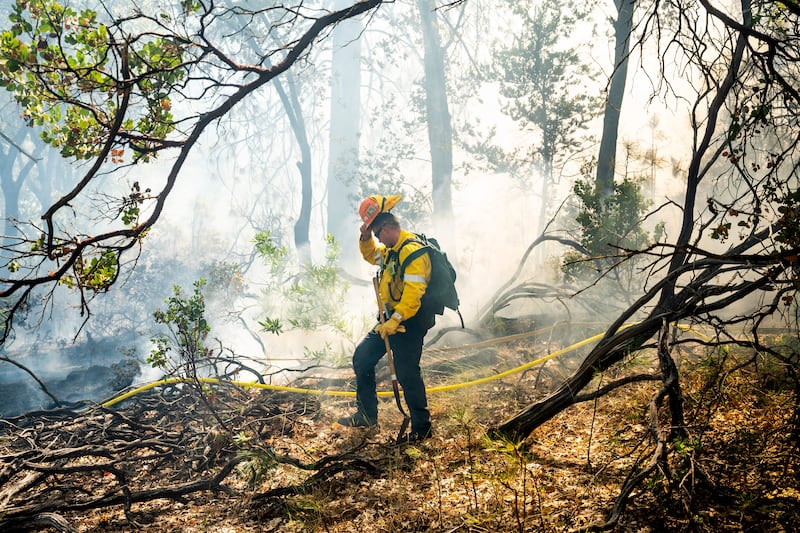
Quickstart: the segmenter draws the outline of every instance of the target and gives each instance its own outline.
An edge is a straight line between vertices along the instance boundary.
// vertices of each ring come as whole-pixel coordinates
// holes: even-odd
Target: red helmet
[[[401,195],[396,195],[384,197],[377,195],[372,195],[362,201],[359,207],[359,215],[363,222],[368,226],[373,222],[377,215],[383,212],[387,212],[393,208],[398,203],[402,197]]]

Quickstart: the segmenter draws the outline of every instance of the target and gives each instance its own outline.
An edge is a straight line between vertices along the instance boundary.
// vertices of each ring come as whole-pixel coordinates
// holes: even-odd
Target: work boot
[[[423,431],[417,430],[412,429],[409,433],[403,436],[398,439],[398,444],[412,444],[417,443],[432,437],[434,433],[430,427],[428,429]]]
[[[372,427],[377,425],[377,420],[368,417],[361,412],[346,417],[338,418],[338,424],[349,427]]]

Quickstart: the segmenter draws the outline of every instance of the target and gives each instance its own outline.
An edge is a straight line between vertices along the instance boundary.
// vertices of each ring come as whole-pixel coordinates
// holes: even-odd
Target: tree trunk
[[[294,226],[294,241],[300,260],[306,262],[310,261],[310,241],[309,237],[312,196],[313,188],[312,184],[311,151],[309,144],[293,74],[290,72],[286,74],[287,80],[288,92],[283,88],[283,84],[276,79],[275,86],[286,111],[301,154],[300,160],[296,163],[300,174],[301,182],[301,209],[297,220]]]
[[[331,111],[329,141],[329,155],[327,185],[327,231],[340,245],[342,265],[360,260],[355,237],[359,222],[352,198],[358,179],[359,161],[360,113],[360,89],[361,83],[360,68],[361,48],[360,35],[364,26],[359,19],[349,19],[337,25],[332,32]],[[336,9],[342,9],[347,2],[340,0],[336,3]]]
[[[448,220],[452,214],[452,204],[451,185],[453,164],[452,159],[452,125],[447,101],[444,57],[436,19],[435,2],[428,0],[418,0],[417,4],[419,10],[423,33],[426,109],[432,169],[432,190],[434,222]]]
[[[543,400],[532,404],[491,431],[492,434],[520,441],[542,424],[575,403],[576,396],[594,377],[597,373],[607,369],[627,356],[630,352],[640,347],[657,332],[661,325],[661,318],[652,317],[622,331],[606,337],[594,348],[581,365],[556,391]]]
[[[737,82],[739,71],[747,45],[748,37],[745,33],[740,32],[727,69],[727,74],[720,85],[709,107],[705,128],[694,151],[687,171],[686,190],[684,197],[683,214],[681,229],[676,242],[676,251],[671,257],[669,269],[672,273],[681,268],[689,255],[686,248],[693,237],[694,232],[695,210],[700,183],[707,171],[707,164],[704,160],[715,136],[719,115],[724,109],[730,92]],[[665,288],[658,305],[665,310],[673,308],[676,288],[674,284]],[[746,13],[745,22],[747,26],[751,25],[750,13]],[[696,135],[701,132],[698,128]]]
[[[605,107],[602,136],[598,156],[598,161],[596,177],[596,188],[605,198],[613,192],[616,152],[620,114],[624,96],[628,67],[628,59],[634,7],[637,0],[615,0],[618,16],[614,24],[615,40],[615,49],[614,66]]]
[[[2,236],[0,240],[0,246],[9,246],[13,242],[12,238],[19,233],[12,220],[20,218],[19,205],[20,192],[23,184],[32,171],[41,152],[32,154],[24,150],[21,145],[30,130],[26,127],[22,127],[13,139],[3,135],[9,144],[8,149],[0,154],[0,187],[4,200],[4,224]],[[24,164],[20,163],[19,154],[25,157]],[[16,164],[18,169],[15,176],[14,169]]]
[[[0,187],[2,191],[4,202],[4,215],[3,242],[0,244],[5,247],[11,244],[11,238],[17,233],[11,219],[19,219],[19,193],[22,182],[21,178],[14,181],[11,168],[15,159],[3,153],[1,160],[0,169]]]
[[[682,228],[677,240],[677,247],[670,260],[669,269],[662,283],[652,289],[651,294],[643,297],[640,302],[650,301],[658,293],[657,303],[646,319],[623,331],[618,331],[622,323],[642,308],[642,303],[636,303],[618,318],[607,334],[585,359],[579,369],[557,390],[545,399],[530,405],[521,412],[499,426],[495,432],[515,438],[523,438],[540,425],[574,403],[575,396],[590,382],[596,372],[602,372],[621,360],[629,353],[639,348],[659,331],[663,321],[669,323],[693,316],[704,316],[739,301],[766,285],[774,274],[768,270],[760,278],[729,289],[727,297],[704,301],[702,295],[705,291],[713,292],[716,287],[707,285],[719,271],[723,262],[697,260],[687,265],[689,253],[687,248],[695,227],[695,207],[699,184],[703,176],[703,162],[714,137],[719,114],[737,78],[748,37],[743,31],[739,36],[727,68],[727,75],[718,87],[710,106],[702,135],[697,144],[688,171]],[[666,375],[672,420],[682,421],[683,416],[679,384]],[[746,252],[753,243],[765,238],[769,228],[753,235],[728,252],[732,256]],[[678,281],[686,271],[693,271],[693,280],[678,290]],[[661,360],[662,366],[669,373],[677,371],[669,366],[669,360]],[[745,26],[750,24],[749,13],[745,13]]]

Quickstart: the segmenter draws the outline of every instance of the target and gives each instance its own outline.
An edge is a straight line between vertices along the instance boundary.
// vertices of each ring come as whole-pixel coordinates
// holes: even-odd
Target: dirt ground
[[[215,391],[217,406],[240,406],[241,418],[228,415],[230,433],[219,432],[209,418],[180,427],[173,421],[169,430],[184,436],[192,425],[195,444],[181,444],[183,450],[149,447],[147,457],[120,467],[131,492],[174,486],[220,471],[221,465],[233,460],[235,467],[212,489],[130,503],[126,514],[124,504],[57,511],[69,526],[80,532],[354,532],[425,531],[442,532],[571,531],[607,521],[634,463],[646,467],[654,445],[647,429],[648,404],[661,384],[650,381],[627,386],[601,398],[572,406],[536,430],[522,443],[488,439],[485,431],[532,401],[548,382],[559,380],[559,369],[522,373],[511,378],[429,395],[435,430],[433,438],[413,446],[393,445],[402,418],[391,397],[382,399],[379,428],[366,430],[340,427],[334,420],[352,411],[352,398],[328,396],[310,398],[269,391],[249,390],[230,396]],[[792,441],[793,391],[763,389],[763,383],[747,372],[729,376],[724,391],[705,391],[704,370],[687,368],[682,382],[690,437],[670,449],[671,472],[656,470],[634,489],[615,531],[794,531],[800,515],[797,441]],[[82,473],[65,472],[35,486],[37,503],[61,496],[74,503],[82,493],[64,489],[67,484],[84,486],[84,499],[106,488],[109,495],[120,492],[114,480],[123,479],[110,468]],[[19,455],[19,445],[7,431],[3,437],[3,457]],[[528,357],[515,348],[508,359],[494,358],[499,372],[515,357]],[[175,402],[175,421],[190,413],[186,406]],[[7,510],[12,503],[6,482],[0,489]],[[117,444],[109,457],[111,464],[126,452]],[[213,435],[235,435],[223,438],[216,450]],[[92,433],[82,428],[72,428],[73,436]],[[84,460],[88,466],[104,455],[99,454]],[[152,450],[162,450],[163,456],[154,461]],[[718,395],[716,403],[707,400],[710,393]],[[161,430],[159,440],[173,434]],[[157,422],[135,421],[140,427]],[[118,442],[136,442],[130,436]]]

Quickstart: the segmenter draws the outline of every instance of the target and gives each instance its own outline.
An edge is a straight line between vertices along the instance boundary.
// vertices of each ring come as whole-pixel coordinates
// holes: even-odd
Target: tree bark
[[[0,132],[3,138],[9,143],[8,150],[2,152],[0,159],[0,187],[4,200],[4,227],[0,246],[10,246],[13,238],[18,232],[12,221],[20,218],[19,206],[20,192],[23,184],[39,159],[35,154],[31,154],[24,150],[21,145],[29,131],[28,127],[22,127],[17,133],[13,139]],[[18,163],[19,159],[15,152],[22,155],[26,158],[24,163]],[[15,164],[18,164],[18,172],[14,173]]]
[[[283,84],[276,79],[275,86],[288,117],[300,152],[300,160],[296,163],[301,179],[301,209],[294,226],[294,242],[300,259],[305,262],[310,261],[310,219],[313,189],[311,163],[311,150],[306,131],[305,124],[293,74],[289,72],[287,76],[288,91],[284,89]]]
[[[657,332],[661,324],[661,317],[651,317],[622,331],[610,330],[605,337],[591,352],[576,371],[553,393],[543,400],[532,404],[491,431],[492,434],[520,441],[542,424],[576,402],[577,395],[594,377],[597,372],[602,372],[621,360],[632,351],[640,347]]]
[[[435,3],[430,0],[418,0],[417,4],[421,18],[424,49],[425,90],[427,120],[431,159],[433,208],[434,212],[434,221],[451,219],[452,211],[452,198],[451,187],[453,163],[452,158],[452,127],[446,92],[446,83],[444,57],[436,19]]]
[[[612,73],[604,114],[603,128],[599,150],[596,177],[596,189],[605,197],[609,196],[613,191],[615,172],[616,149],[620,116],[626,84],[633,15],[636,0],[615,0],[618,16],[614,23],[615,43],[614,69]]]
[[[361,46],[360,35],[364,27],[360,20],[349,19],[338,24],[332,32],[331,112],[329,139],[329,155],[327,185],[327,232],[333,236],[340,246],[342,264],[351,264],[360,260],[355,237],[355,230],[359,224],[352,198],[357,184],[360,161],[359,157],[360,121],[360,103],[361,77],[360,72]],[[340,0],[336,3],[336,9],[342,9],[344,2]]]

